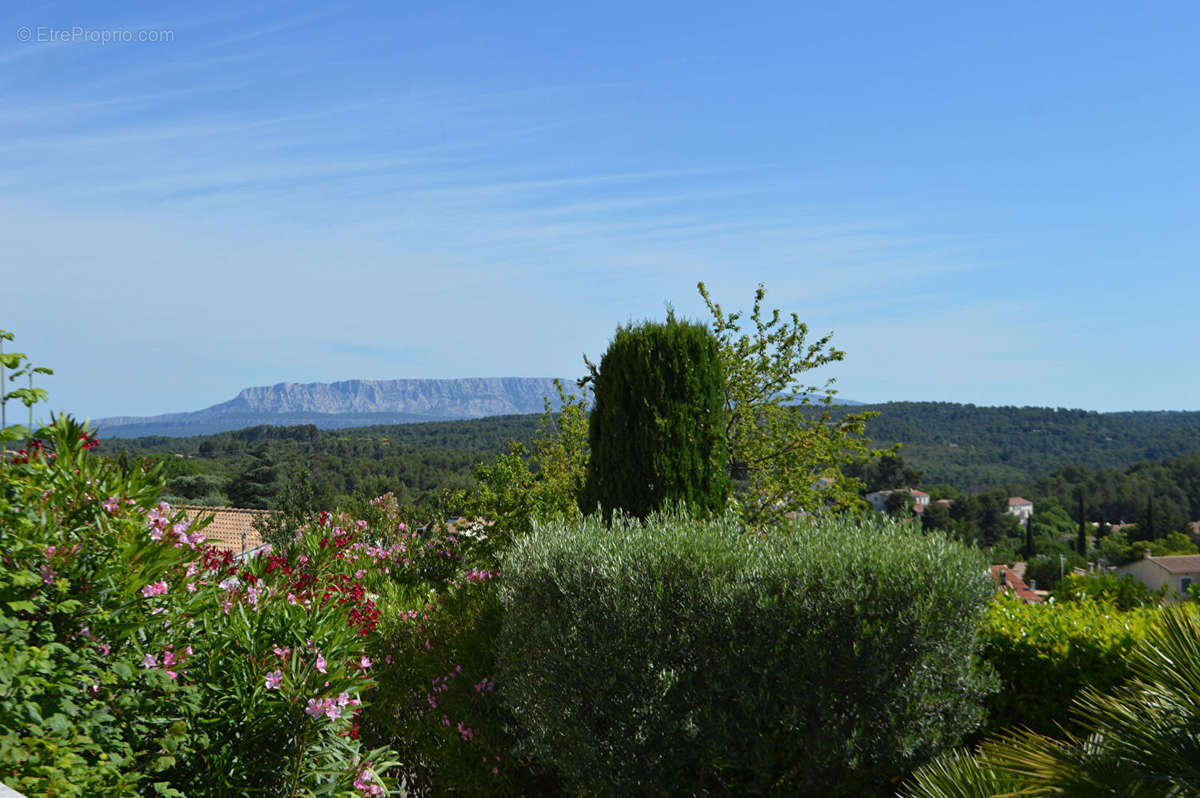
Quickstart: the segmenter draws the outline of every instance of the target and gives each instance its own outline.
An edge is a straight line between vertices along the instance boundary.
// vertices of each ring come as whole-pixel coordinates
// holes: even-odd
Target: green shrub
[[[1002,596],[990,607],[984,627],[984,655],[1000,675],[1002,690],[987,700],[989,732],[1020,724],[1042,733],[1055,732],[1059,724],[1068,725],[1068,709],[1073,699],[1085,686],[1107,691],[1129,676],[1129,655],[1139,641],[1143,639],[1159,614],[1155,608],[1141,608],[1123,612],[1111,604],[1085,600],[1061,603],[1027,604]]]
[[[1087,575],[1071,574],[1054,590],[1053,597],[1056,602],[1091,601],[1112,605],[1116,610],[1129,610],[1139,607],[1153,607],[1162,604],[1167,594],[1167,589],[1165,585],[1157,591],[1152,591],[1143,583],[1135,581],[1130,574],[1119,575],[1111,572],[1101,572]]]
[[[652,515],[643,523],[617,515],[609,528],[597,517],[539,525],[510,549],[501,567],[504,623],[499,644],[499,692],[518,723],[519,748],[525,755],[557,767],[572,792],[623,794],[659,790],[680,793],[727,789],[738,795],[778,790],[794,794],[853,795],[882,788],[977,727],[984,717],[980,701],[992,684],[976,658],[977,626],[993,591],[979,554],[937,535],[920,536],[886,520],[827,520],[772,537],[743,534],[732,515],[701,522],[674,511]]]
[[[901,794],[907,798],[959,798],[993,796],[1191,796],[1200,795],[1200,618],[1192,605],[1176,605],[1166,609],[1129,657],[1130,679],[1106,691],[1087,689],[1074,698],[1070,710],[1080,732],[1050,737],[1024,729],[989,738],[970,759],[962,752],[950,753],[917,772]]]
[[[582,509],[589,513],[599,505],[607,517],[616,509],[639,518],[669,502],[682,501],[704,513],[723,511],[730,492],[725,436],[724,375],[715,339],[704,326],[671,320],[664,324],[647,323],[619,328],[594,376],[594,407],[590,416],[589,438],[590,450]]]

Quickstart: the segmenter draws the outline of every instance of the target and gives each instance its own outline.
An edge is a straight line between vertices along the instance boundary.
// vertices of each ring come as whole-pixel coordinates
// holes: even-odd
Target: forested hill
[[[923,471],[925,484],[945,483],[961,490],[975,491],[989,486],[1027,482],[1069,465],[1091,468],[1123,468],[1143,460],[1158,461],[1173,456],[1200,452],[1200,411],[1125,412],[1101,413],[1092,411],[1027,407],[994,407],[932,402],[895,402],[846,408],[847,412],[876,411],[881,414],[867,423],[868,436],[878,443],[902,443],[902,458]]]
[[[539,414],[498,416],[469,420],[323,430],[311,425],[287,427],[262,426],[210,435],[181,438],[160,436],[131,439],[106,438],[101,430],[102,452],[112,455],[182,455],[168,457],[173,496],[228,504],[227,484],[248,465],[255,449],[268,449],[281,479],[298,470],[309,474],[334,498],[393,490],[411,502],[443,488],[469,485],[474,466],[506,450],[510,441],[528,442],[538,427]],[[846,408],[845,412],[878,411],[880,415],[868,422],[868,434],[878,443],[901,442],[903,459],[923,472],[922,485],[946,484],[966,492],[997,486],[1029,483],[1066,466],[1122,469],[1138,462],[1200,452],[1200,412],[1155,412],[1095,413],[1090,411],[899,402]]]

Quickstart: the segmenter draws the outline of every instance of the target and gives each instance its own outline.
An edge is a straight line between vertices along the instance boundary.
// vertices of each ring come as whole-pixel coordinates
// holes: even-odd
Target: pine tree
[[[620,327],[593,376],[594,403],[589,426],[590,455],[581,508],[587,513],[599,506],[607,518],[616,509],[641,518],[669,502],[682,501],[701,513],[720,512],[728,500],[731,483],[725,470],[727,459],[725,436],[724,377],[716,341],[703,325],[678,322],[672,316],[665,324],[646,322],[639,326]]]
[[[263,442],[250,454],[251,460],[244,469],[231,479],[225,491],[234,506],[247,508],[264,509],[269,507],[278,487],[276,464],[268,449],[267,445]]]

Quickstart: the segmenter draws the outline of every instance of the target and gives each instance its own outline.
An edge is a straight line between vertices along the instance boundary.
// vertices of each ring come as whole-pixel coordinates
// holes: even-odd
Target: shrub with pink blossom
[[[387,749],[363,750],[354,722],[372,683],[365,634],[376,622],[370,599],[343,574],[337,551],[312,534],[305,537],[287,568],[273,567],[269,555],[241,563],[204,544],[204,530],[157,500],[162,488],[158,474],[135,469],[130,474],[90,453],[95,435],[69,417],[61,416],[17,460],[0,466],[0,696],[0,781],[28,794],[81,795],[382,794],[395,757]]]

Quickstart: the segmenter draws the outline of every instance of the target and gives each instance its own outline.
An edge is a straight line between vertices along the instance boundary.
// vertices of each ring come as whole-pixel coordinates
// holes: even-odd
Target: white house
[[[1008,512],[1017,517],[1022,524],[1026,524],[1032,515],[1034,507],[1033,503],[1029,500],[1019,497],[1010,497],[1008,500]]]
[[[872,506],[876,510],[881,512],[885,511],[888,497],[893,493],[898,491],[890,490],[883,490],[866,494],[865,498]],[[930,502],[930,498],[929,494],[919,490],[911,488],[899,489],[900,492],[907,492],[914,497],[914,512],[921,513]]]
[[[1200,584],[1200,555],[1175,555],[1161,557],[1147,556],[1143,559],[1121,567],[1119,573],[1132,575],[1135,580],[1146,585],[1151,591],[1156,590],[1164,585],[1168,585],[1168,595],[1174,598],[1187,597],[1189,589],[1193,584]]]

